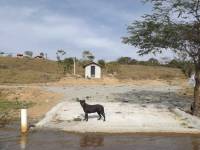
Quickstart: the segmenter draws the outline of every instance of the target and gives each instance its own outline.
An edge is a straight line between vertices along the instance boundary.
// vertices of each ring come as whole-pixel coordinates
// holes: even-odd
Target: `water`
[[[5,128],[0,128],[0,150],[60,150],[78,150],[87,149],[110,150],[124,150],[128,149],[133,150],[200,150],[200,136],[184,135],[162,134],[123,134],[125,135],[119,134],[112,135],[106,134],[76,134],[68,133],[61,131],[39,130],[30,132],[28,135],[20,135],[18,127],[14,126],[9,126]]]

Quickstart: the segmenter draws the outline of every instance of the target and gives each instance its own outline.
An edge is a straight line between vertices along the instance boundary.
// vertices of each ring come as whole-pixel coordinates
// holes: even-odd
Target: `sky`
[[[0,51],[16,54],[29,50],[34,52],[34,55],[39,55],[40,51],[48,54],[48,58],[52,59],[56,59],[56,52],[58,49],[62,49],[66,51],[66,57],[76,57],[81,58],[83,50],[89,50],[95,55],[96,59],[104,59],[108,61],[117,59],[122,56],[126,56],[141,60],[146,60],[154,55],[142,56],[144,57],[138,56],[137,51],[138,49],[132,46],[123,44],[121,38],[127,35],[127,26],[136,20],[141,19],[141,16],[148,13],[151,13],[151,4],[144,4],[139,0],[0,0]],[[173,54],[167,52],[158,57],[168,56],[173,58]]]

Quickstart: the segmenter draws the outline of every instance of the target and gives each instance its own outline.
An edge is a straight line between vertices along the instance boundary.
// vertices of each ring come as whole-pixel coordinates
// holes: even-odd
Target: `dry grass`
[[[23,59],[15,58],[4,57],[0,57],[0,83],[2,84],[13,83],[20,83],[24,84],[33,83],[41,83],[57,81],[61,79],[64,75],[63,74],[63,70],[62,66],[59,66],[56,61],[44,60],[40,60],[24,58]],[[112,74],[117,78],[121,80],[126,79],[139,80],[150,79],[148,80],[158,79],[171,80],[169,79],[179,78],[181,79],[186,78],[180,69],[166,67],[154,66],[132,65],[107,64],[106,69],[103,69],[103,76],[107,75]],[[84,69],[81,64],[77,64],[76,67],[76,73],[81,77],[85,76],[84,75]],[[70,76],[73,74],[73,71],[69,71],[71,72],[67,74]]]
[[[176,68],[163,67],[157,66],[152,66],[134,65],[119,65],[117,70],[116,77],[120,79],[131,79],[136,80],[151,79],[149,80],[156,79],[161,79],[168,80],[177,78],[182,79],[186,78],[185,77],[181,70]]]
[[[44,60],[40,60],[24,58],[23,59],[6,57],[0,57],[0,83],[37,83],[54,81],[59,80],[62,75],[60,70],[56,62],[54,61]]]
[[[80,63],[76,64],[76,74],[81,75],[79,76],[84,77],[84,66],[83,68],[82,64],[78,64]]]
[[[19,115],[19,110],[17,110],[18,108],[29,107],[31,107],[28,109],[29,117],[29,118],[34,119],[40,118],[44,116],[49,110],[59,102],[62,97],[62,94],[46,91],[41,88],[30,86],[26,86],[28,87],[24,87],[0,88],[0,115],[3,111],[1,110],[6,110],[5,112],[12,110],[15,108],[14,111],[15,115],[12,117],[15,117]]]

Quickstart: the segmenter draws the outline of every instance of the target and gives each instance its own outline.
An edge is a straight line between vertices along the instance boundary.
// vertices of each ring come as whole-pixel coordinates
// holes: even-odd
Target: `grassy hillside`
[[[57,64],[55,61],[43,60],[32,59],[24,58],[24,59],[5,57],[0,57],[0,83],[38,83],[42,82],[55,81],[59,79],[62,75],[60,69],[59,69]]]
[[[131,79],[135,80],[148,79],[163,79],[165,80],[177,78],[185,78],[185,76],[181,70],[182,69],[166,67],[158,66],[153,66],[135,65],[118,65],[114,64],[116,65],[108,65],[107,69],[106,70],[107,73],[112,73],[116,75],[114,76],[120,79]]]
[[[23,58],[24,59],[14,58],[4,57],[0,57],[0,83],[42,83],[56,81],[63,77],[63,70],[62,66],[58,66],[57,62],[48,60],[42,60]],[[185,78],[185,77],[181,70],[176,68],[162,67],[158,66],[154,66],[132,65],[127,65],[111,64],[107,64],[105,69],[103,71],[104,76],[112,74],[115,77],[121,79],[132,79],[136,80],[143,79],[166,79],[181,78]],[[84,76],[84,70],[81,64],[78,64],[76,68],[77,68],[77,74]],[[70,71],[68,74],[73,72],[74,71]]]

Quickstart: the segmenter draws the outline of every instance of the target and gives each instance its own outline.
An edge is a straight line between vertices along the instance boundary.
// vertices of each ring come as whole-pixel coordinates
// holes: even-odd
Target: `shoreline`
[[[195,125],[187,120],[187,117],[181,116],[171,111],[171,108],[183,108],[183,110],[187,110],[190,105],[189,97],[184,95],[180,95],[179,91],[183,89],[182,85],[187,85],[183,83],[179,86],[180,81],[175,81],[171,83],[161,80],[145,80],[141,81],[137,81],[126,84],[109,84],[105,85],[103,84],[79,85],[57,84],[56,83],[47,85],[23,85],[7,86],[1,85],[0,88],[17,89],[18,92],[14,92],[13,96],[18,95],[25,99],[32,97],[34,101],[39,100],[39,104],[33,108],[29,108],[30,116],[30,122],[36,123],[36,129],[58,129],[65,132],[100,133],[110,133],[115,134],[128,133],[158,133],[156,132],[165,133],[183,133],[199,134],[200,132],[194,128],[200,129],[200,125]],[[104,123],[96,121],[96,115],[91,115],[87,123],[81,121],[84,114],[82,109],[79,103],[75,102],[76,98],[83,99],[87,99],[88,104],[104,104],[107,115],[107,121]]]
[[[162,131],[161,132],[155,131],[145,131],[147,132],[141,131],[125,132],[85,132],[71,131],[61,130],[53,128],[39,128],[37,127],[30,130],[30,132],[31,132],[43,130],[41,131],[48,131],[63,132],[68,134],[79,135],[85,135],[83,134],[91,135],[89,134],[94,135],[92,134],[101,135],[108,135],[112,136],[119,135],[131,136],[136,135],[145,135],[149,136],[147,135],[160,136],[193,136],[200,137],[200,131],[198,132],[178,132]]]

